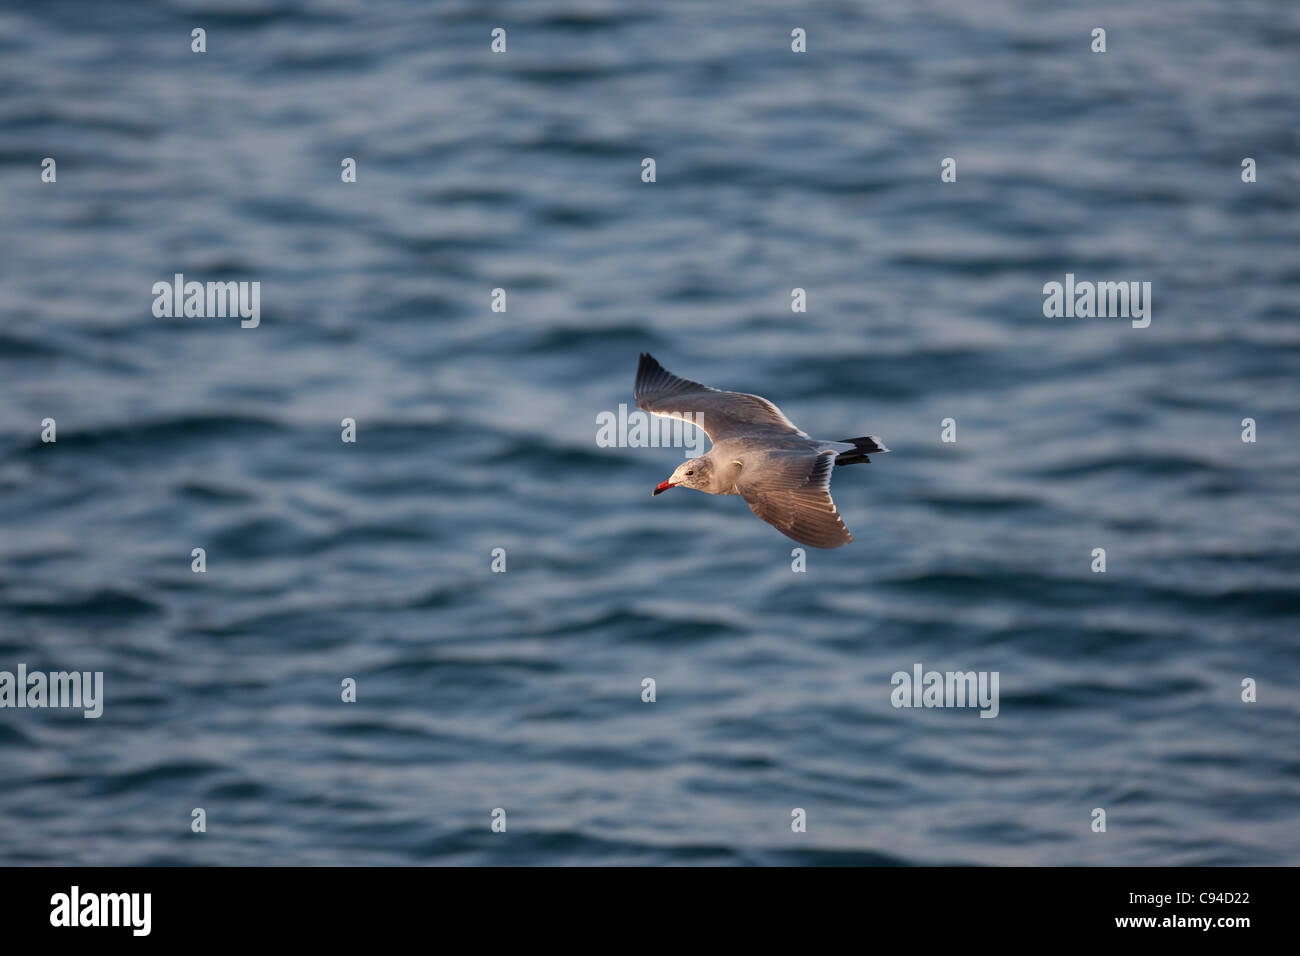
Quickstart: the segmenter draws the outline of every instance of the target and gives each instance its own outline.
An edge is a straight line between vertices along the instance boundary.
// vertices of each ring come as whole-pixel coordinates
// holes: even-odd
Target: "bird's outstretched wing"
[[[635,398],[638,408],[659,416],[684,419],[701,427],[713,442],[741,434],[755,434],[808,436],[787,419],[777,406],[760,396],[719,390],[677,376],[667,371],[649,353],[642,353],[635,383]]]
[[[810,452],[774,452],[764,455],[760,461],[746,462],[735,487],[756,515],[796,541],[809,546],[827,549],[837,548],[854,540],[837,512],[829,491],[829,485],[836,455],[832,450],[818,454]]]

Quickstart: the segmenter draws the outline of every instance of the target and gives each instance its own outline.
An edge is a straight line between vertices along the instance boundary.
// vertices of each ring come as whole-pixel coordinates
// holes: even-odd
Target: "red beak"
[[[652,495],[657,495],[675,486],[672,482],[664,481],[658,485],[652,493]]]

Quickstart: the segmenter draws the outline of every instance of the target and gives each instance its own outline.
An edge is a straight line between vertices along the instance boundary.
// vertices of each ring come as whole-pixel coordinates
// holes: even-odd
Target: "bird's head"
[[[678,466],[669,479],[659,484],[652,493],[656,495],[673,487],[703,488],[708,486],[712,465],[706,457],[698,457],[684,462]]]

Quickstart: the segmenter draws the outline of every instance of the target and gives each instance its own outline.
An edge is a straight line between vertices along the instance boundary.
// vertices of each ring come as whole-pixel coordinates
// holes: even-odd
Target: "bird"
[[[719,390],[672,374],[648,353],[641,353],[634,388],[636,407],[655,416],[682,419],[701,427],[712,443],[708,453],[684,462],[651,492],[654,496],[677,486],[717,495],[741,495],[755,514],[796,542],[821,549],[835,549],[853,540],[830,495],[829,486],[833,466],[870,462],[868,454],[889,452],[876,435],[833,441],[813,439],[793,424],[774,403],[758,395]]]

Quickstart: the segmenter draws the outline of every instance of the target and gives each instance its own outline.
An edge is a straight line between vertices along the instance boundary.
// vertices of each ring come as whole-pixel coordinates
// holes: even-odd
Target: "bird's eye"
[[[688,470],[686,473],[687,476],[693,475],[693,470]]]

